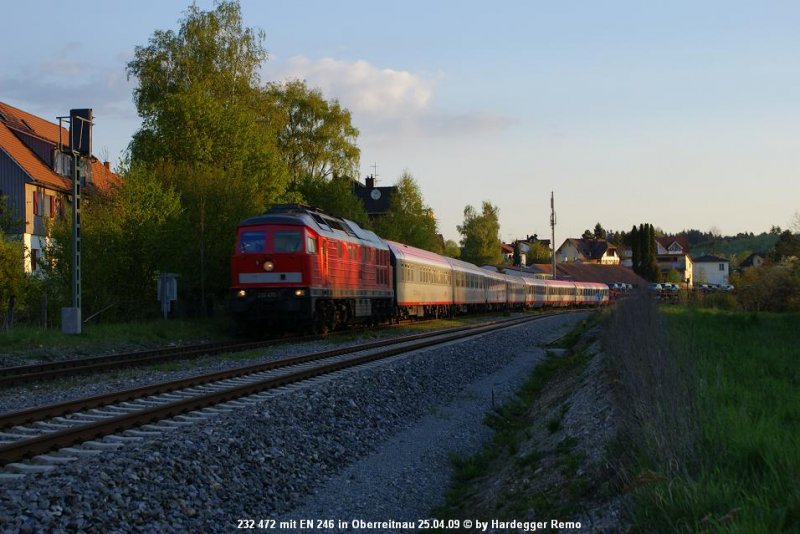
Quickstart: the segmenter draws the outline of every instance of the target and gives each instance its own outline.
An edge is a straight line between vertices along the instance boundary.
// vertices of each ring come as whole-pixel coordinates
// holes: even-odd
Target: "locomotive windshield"
[[[296,231],[283,230],[274,232],[274,252],[298,252],[302,250],[301,231]]]
[[[240,244],[239,248],[241,253],[246,253],[265,252],[265,236],[264,232],[242,232],[240,239]]]

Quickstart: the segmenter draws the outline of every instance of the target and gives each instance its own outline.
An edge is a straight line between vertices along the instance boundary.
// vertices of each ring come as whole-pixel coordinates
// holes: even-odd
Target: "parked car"
[[[663,288],[661,284],[659,283],[650,283],[648,286],[648,290],[655,292],[661,292]]]
[[[725,291],[732,291],[735,289],[733,285],[729,284],[724,284],[720,286],[719,289]]]

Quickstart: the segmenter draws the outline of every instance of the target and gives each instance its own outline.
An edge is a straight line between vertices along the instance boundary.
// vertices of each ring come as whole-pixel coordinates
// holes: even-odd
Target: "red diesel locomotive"
[[[390,320],[393,310],[392,272],[388,245],[375,234],[346,219],[332,217],[318,210],[298,205],[277,205],[264,214],[245,220],[239,227],[231,268],[233,295],[231,310],[241,324],[263,325],[268,328],[311,327],[320,332],[354,321],[377,322]]]

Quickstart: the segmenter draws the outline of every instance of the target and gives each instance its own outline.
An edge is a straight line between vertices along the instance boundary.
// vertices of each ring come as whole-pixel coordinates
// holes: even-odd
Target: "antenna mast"
[[[552,249],[552,255],[551,259],[552,263],[552,278],[554,281],[557,277],[556,268],[556,255],[555,240],[555,236],[556,214],[554,208],[554,195],[551,190],[551,213],[550,217]]]

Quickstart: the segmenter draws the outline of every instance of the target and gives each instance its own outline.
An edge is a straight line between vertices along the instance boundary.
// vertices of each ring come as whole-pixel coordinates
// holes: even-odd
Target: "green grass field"
[[[800,314],[741,313],[666,307],[662,311],[665,317],[671,345],[678,359],[687,358],[694,363],[696,374],[694,387],[697,403],[700,431],[697,456],[687,474],[645,485],[637,491],[636,525],[644,531],[735,532],[800,532],[800,333]]]
[[[184,343],[219,340],[229,337],[232,327],[224,320],[187,321],[183,320],[157,320],[147,322],[89,325],[84,325],[81,335],[66,335],[55,329],[44,329],[28,327],[16,327],[8,332],[0,332],[0,355],[4,354],[37,358],[52,356],[56,357],[61,353],[90,354],[107,350],[136,350],[141,348],[162,346],[171,343]]]

